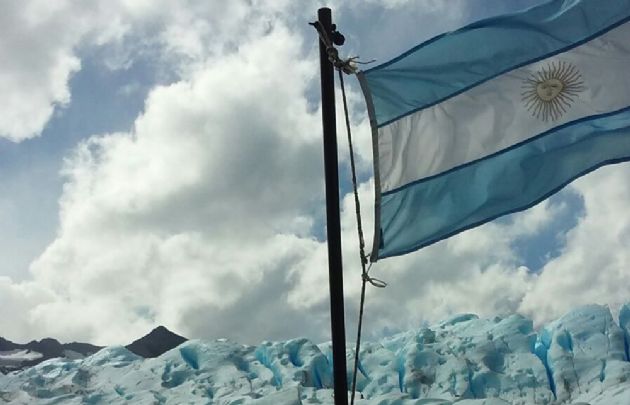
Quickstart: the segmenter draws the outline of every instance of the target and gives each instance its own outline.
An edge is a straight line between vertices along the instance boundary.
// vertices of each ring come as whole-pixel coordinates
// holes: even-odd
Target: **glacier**
[[[532,320],[517,314],[487,320],[471,314],[459,315],[439,323],[387,337],[377,342],[363,342],[359,356],[356,405],[496,405],[517,404],[630,405],[630,304],[624,304],[616,321],[607,306],[591,305],[578,308],[535,331]],[[331,350],[329,343],[316,344],[304,338],[278,342],[264,342],[257,346],[242,345],[228,340],[190,340],[156,358],[143,359],[121,346],[107,347],[84,359],[51,359],[25,370],[0,376],[0,403],[23,404],[155,404],[282,405],[333,404]],[[347,353],[350,382],[354,353],[351,348]]]

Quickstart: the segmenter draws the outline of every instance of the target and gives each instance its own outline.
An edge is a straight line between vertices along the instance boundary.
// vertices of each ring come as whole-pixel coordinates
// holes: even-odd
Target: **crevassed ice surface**
[[[364,342],[360,353],[357,404],[362,405],[462,405],[551,404],[630,405],[630,365],[628,354],[630,335],[630,304],[620,308],[618,320],[614,319],[608,307],[593,305],[579,308],[535,331],[531,320],[519,315],[490,319],[480,319],[474,315],[461,315],[432,326],[395,335],[376,342]],[[120,347],[109,347],[85,359],[71,360],[53,359],[21,372],[0,376],[0,403],[23,404],[245,404],[268,405],[333,404],[330,344],[316,345],[304,338],[283,342],[265,342],[258,346],[246,346],[225,340],[207,341],[189,341],[155,359],[143,359]],[[347,354],[350,371],[354,356],[350,349]]]

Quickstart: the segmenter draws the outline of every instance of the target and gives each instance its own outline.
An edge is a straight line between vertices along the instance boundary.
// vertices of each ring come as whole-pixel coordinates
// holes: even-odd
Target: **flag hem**
[[[374,213],[374,229],[372,250],[370,256],[370,261],[375,262],[379,259],[378,255],[379,247],[381,243],[380,220],[381,191],[380,182],[378,139],[378,130],[374,106],[370,89],[363,72],[359,70],[357,77],[365,99],[371,131],[373,152],[374,189],[375,194]]]
[[[403,59],[413,53],[447,36],[457,34],[487,26],[489,23],[506,18],[516,17],[537,8],[548,5],[544,2],[543,4],[537,5],[518,11],[511,13],[499,15],[475,21],[457,29],[436,35],[418,44],[397,56],[389,60],[378,65],[365,70],[361,73],[367,74],[373,71],[384,68]]]

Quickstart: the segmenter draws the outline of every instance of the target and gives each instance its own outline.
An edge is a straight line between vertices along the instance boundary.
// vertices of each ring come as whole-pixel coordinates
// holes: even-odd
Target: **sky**
[[[84,1],[5,0],[0,7],[0,91],[3,95],[0,132],[0,335],[19,343],[51,335],[63,341],[83,341],[107,345],[127,343],[161,324],[189,338],[229,338],[246,344],[303,336],[319,343],[330,338],[317,38],[311,26],[319,6],[331,6],[334,20],[347,39],[340,54],[385,62],[426,39],[476,20],[541,4],[543,0],[392,0],[300,1],[280,0],[188,1],[140,0]],[[371,274],[388,282],[387,289],[368,289],[364,334],[368,339],[468,312],[490,317],[515,312],[531,317],[538,326],[577,305],[592,303],[609,304],[613,310],[629,299],[630,271],[630,166],[620,163],[585,176],[530,210],[502,218],[416,252],[376,263]],[[347,336],[352,341],[356,328],[360,280],[356,227],[344,130],[339,119],[342,219]],[[364,229],[373,229],[373,191],[370,131],[364,101],[355,80],[349,77],[349,103],[358,163]]]

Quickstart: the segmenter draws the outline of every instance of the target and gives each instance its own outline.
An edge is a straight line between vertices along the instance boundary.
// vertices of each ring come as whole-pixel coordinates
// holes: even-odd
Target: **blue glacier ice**
[[[360,351],[357,405],[504,405],[511,404],[630,405],[630,364],[628,356],[628,344],[630,340],[630,303],[621,307],[616,321],[607,306],[593,305],[578,308],[536,330],[531,320],[518,314],[484,320],[472,314],[459,315],[434,325],[390,336],[377,342],[364,342]],[[257,346],[248,346],[222,339],[212,341],[196,340],[188,341],[156,358],[144,359],[119,346],[108,347],[85,359],[52,359],[20,372],[0,376],[0,403],[23,404],[151,404],[286,405],[333,404],[330,343],[315,344],[306,339],[294,339],[282,342],[264,342]],[[350,370],[355,354],[349,349],[347,356]]]

